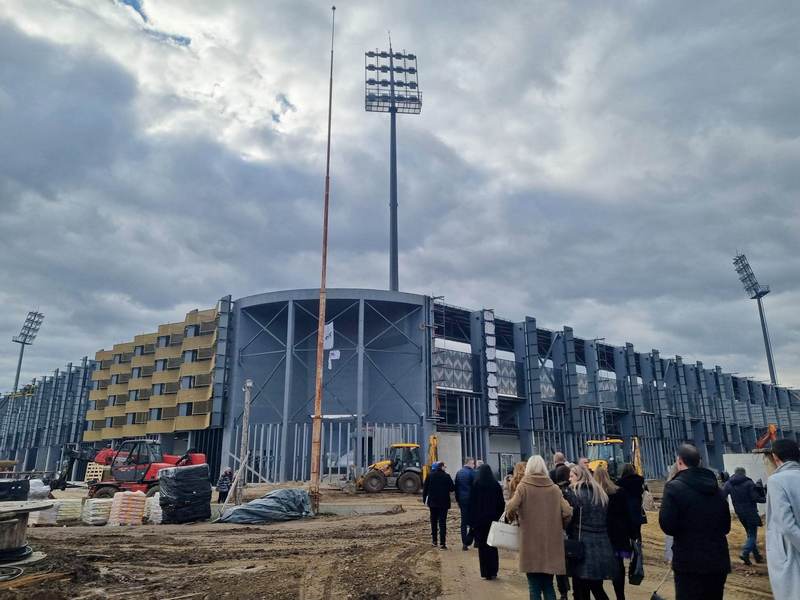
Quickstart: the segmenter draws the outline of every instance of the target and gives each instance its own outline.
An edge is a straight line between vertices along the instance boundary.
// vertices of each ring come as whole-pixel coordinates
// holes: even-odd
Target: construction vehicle
[[[625,463],[623,440],[619,438],[608,438],[604,440],[590,440],[586,442],[588,449],[589,468],[594,471],[600,468],[607,470],[612,479],[616,479],[621,476],[623,467]],[[639,440],[635,435],[632,439],[631,455],[633,464],[637,474],[643,476],[643,468]]]
[[[112,498],[115,493],[121,491],[141,491],[152,497],[159,489],[159,471],[165,468],[206,463],[206,456],[201,453],[188,452],[182,456],[163,453],[159,442],[147,439],[123,441],[117,449],[105,448],[97,452],[64,447],[64,459],[60,469],[50,480],[51,490],[64,489],[69,486],[67,479],[76,461],[87,462],[94,462],[103,466],[103,474],[99,480],[89,482],[88,498]]]
[[[423,464],[420,455],[420,445],[415,443],[401,443],[393,444],[388,448],[386,458],[368,466],[365,474],[358,478],[356,482],[356,489],[362,489],[369,493],[376,493],[388,489],[397,489],[403,493],[412,494],[419,492],[433,462],[437,461],[438,451],[438,441],[435,435],[429,437],[427,463]]]

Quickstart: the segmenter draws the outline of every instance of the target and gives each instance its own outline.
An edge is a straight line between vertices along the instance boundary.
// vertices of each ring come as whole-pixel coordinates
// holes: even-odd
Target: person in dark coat
[[[628,463],[624,465],[620,478],[616,481],[616,485],[625,490],[626,494],[631,521],[634,531],[633,539],[641,540],[641,525],[647,522],[643,508],[643,497],[645,489],[645,481],[643,477],[637,474],[634,466]]]
[[[569,492],[570,476],[570,468],[566,463],[566,458],[564,454],[560,452],[556,452],[553,457],[555,464],[554,468],[549,471],[549,475],[551,479],[561,490],[564,497],[574,510],[574,495]],[[556,579],[557,589],[562,600],[566,600],[570,587],[568,575],[557,574]]]
[[[223,504],[226,500],[232,483],[232,469],[229,467],[223,471],[218,480],[217,486],[218,496],[218,502]]]
[[[715,475],[711,470],[700,467],[700,455],[696,447],[685,443],[678,448],[676,463],[677,475],[665,485],[659,516],[659,524],[664,533],[673,537],[672,552],[672,563],[677,600],[723,600],[726,577],[731,568],[727,539],[731,522],[729,507],[718,486]]]
[[[455,495],[456,501],[460,509],[462,550],[467,551],[473,542],[473,538],[469,526],[469,516],[468,512],[469,508],[471,490],[474,482],[475,474],[474,469],[476,461],[472,458],[467,458],[464,462],[463,467],[456,473],[455,482]]]
[[[451,506],[450,494],[455,489],[453,480],[445,470],[445,465],[441,462],[434,462],[430,473],[423,484],[422,501],[429,507],[431,528],[432,545],[437,547],[437,539],[441,548],[446,550],[446,529],[447,513]]]
[[[607,526],[608,534],[618,565],[613,582],[616,600],[625,600],[625,570],[624,559],[630,559],[632,555],[632,547],[631,540],[634,539],[635,531],[630,513],[628,499],[626,490],[613,482],[606,469],[598,468],[594,473],[594,479],[607,494],[609,498],[607,510]]]
[[[574,600],[589,600],[590,594],[597,600],[609,600],[603,588],[603,580],[613,580],[618,566],[608,534],[607,523],[608,494],[597,483],[588,469],[579,465],[570,468],[570,484],[569,489],[573,497],[572,503],[574,507],[572,519],[567,531],[569,538],[581,541],[584,549],[584,559],[578,563],[568,562],[568,571],[573,576]]]
[[[740,557],[744,564],[752,565],[748,556],[752,553],[756,563],[761,563],[763,559],[757,547],[757,528],[763,525],[757,509],[757,503],[766,503],[766,497],[762,489],[758,487],[751,479],[746,476],[746,469],[738,467],[724,485],[722,492],[725,499],[730,494],[735,512],[746,532],[747,538],[741,552]]]
[[[553,456],[554,467],[549,472],[550,479],[558,485],[560,481],[568,482],[569,478],[569,468],[566,463],[566,458],[564,454],[560,452],[556,452]]]
[[[483,464],[478,469],[470,496],[470,504],[469,508],[470,522],[478,550],[479,563],[481,577],[490,580],[497,577],[499,566],[498,550],[488,545],[487,540],[492,522],[498,520],[505,510],[505,503],[501,486],[495,478],[490,465]]]

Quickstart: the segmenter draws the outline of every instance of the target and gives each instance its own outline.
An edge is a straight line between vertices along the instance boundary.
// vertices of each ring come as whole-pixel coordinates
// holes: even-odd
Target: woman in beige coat
[[[556,596],[553,586],[553,575],[562,575],[566,573],[566,566],[564,550],[564,528],[572,516],[572,509],[564,498],[560,489],[550,479],[546,465],[542,457],[537,455],[528,460],[524,477],[506,507],[506,514],[509,519],[518,518],[520,524],[519,557],[520,570],[528,575],[530,600],[555,600]]]

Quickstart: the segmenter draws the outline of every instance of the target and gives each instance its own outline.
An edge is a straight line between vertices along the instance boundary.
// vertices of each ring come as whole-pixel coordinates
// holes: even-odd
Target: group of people
[[[446,521],[452,491],[461,513],[461,541],[464,552],[476,545],[481,576],[489,581],[497,577],[499,568],[498,550],[486,543],[492,523],[502,519],[519,524],[519,569],[527,575],[531,600],[556,600],[556,588],[562,600],[567,598],[571,581],[574,600],[608,600],[603,581],[611,581],[617,600],[625,600],[625,560],[631,558],[636,545],[641,543],[641,528],[647,517],[642,507],[645,481],[629,463],[615,482],[603,467],[591,472],[586,461],[570,464],[562,453],[554,454],[554,467],[549,470],[543,458],[537,455],[517,465],[500,486],[490,466],[468,459],[452,480],[443,463],[435,463],[423,489],[423,500],[430,508],[433,545],[446,549]],[[677,600],[721,600],[731,564],[727,540],[732,521],[726,497],[730,495],[736,513],[748,535],[740,557],[746,565],[764,560],[756,544],[756,533],[761,521],[755,504],[767,502],[767,560],[774,598],[793,598],[800,587],[800,453],[797,442],[786,439],[773,442],[772,456],[777,469],[770,478],[766,496],[741,468],[721,488],[713,471],[702,466],[698,448],[686,443],[678,448],[672,473],[664,489],[658,525],[667,536]]]

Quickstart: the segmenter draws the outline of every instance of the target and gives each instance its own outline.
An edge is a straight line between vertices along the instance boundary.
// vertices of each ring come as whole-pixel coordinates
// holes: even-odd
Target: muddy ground
[[[46,561],[27,567],[22,579],[42,574],[45,578],[15,590],[0,582],[0,599],[102,598],[217,599],[278,599],[427,600],[437,598],[466,598],[496,600],[528,597],[525,579],[516,569],[516,555],[502,552],[499,580],[489,582],[479,579],[476,551],[462,552],[457,539],[458,525],[454,510],[450,521],[451,549],[445,552],[430,546],[426,511],[417,498],[387,493],[377,498],[328,493],[326,501],[394,505],[401,502],[406,510],[398,514],[346,517],[324,516],[306,521],[259,526],[199,524],[128,527],[48,527],[29,529],[29,543],[48,554]],[[645,531],[646,579],[642,586],[629,588],[628,598],[647,599],[665,571],[663,560],[663,536],[657,526],[657,513],[652,513]],[[745,567],[737,564],[726,588],[726,600],[771,598],[766,566]],[[737,522],[729,539],[734,558],[745,535]],[[661,591],[666,598],[674,598],[670,582]]]

